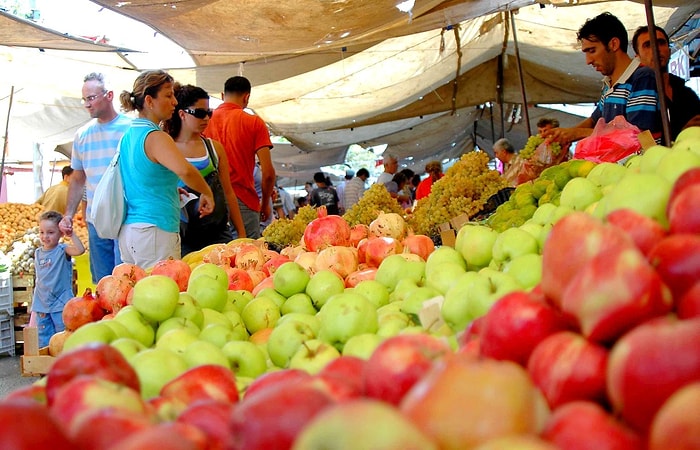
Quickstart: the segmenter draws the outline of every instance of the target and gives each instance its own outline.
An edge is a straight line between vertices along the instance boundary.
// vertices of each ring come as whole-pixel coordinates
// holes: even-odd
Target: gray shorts
[[[172,233],[163,230],[154,225],[148,224],[128,224],[122,226],[118,239],[120,252],[123,262],[134,264],[145,269],[153,267],[158,261],[165,260],[169,258],[177,259],[181,259],[180,236],[178,232]]]

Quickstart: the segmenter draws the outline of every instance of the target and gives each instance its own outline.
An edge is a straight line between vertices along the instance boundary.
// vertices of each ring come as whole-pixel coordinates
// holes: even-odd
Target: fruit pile
[[[274,221],[264,229],[262,235],[266,242],[271,245],[280,249],[292,245],[297,245],[301,238],[307,225],[318,216],[316,209],[309,205],[300,208],[298,212],[293,219],[282,218]]]
[[[354,205],[344,214],[343,218],[352,226],[360,224],[368,225],[377,218],[380,213],[390,213],[403,214],[403,211],[396,199],[392,198],[384,185],[375,183],[367,190],[363,193],[358,202]]]
[[[499,232],[485,224],[469,224],[459,230],[455,247],[434,248],[427,235],[410,235],[399,214],[383,214],[368,225],[352,227],[339,216],[316,217],[304,230],[303,244],[278,253],[267,250],[261,241],[242,240],[210,247],[194,261],[163,260],[148,274],[136,266],[122,265],[98,284],[96,295],[70,300],[63,317],[70,331],[46,382],[14,393],[0,404],[0,414],[29,415],[51,431],[52,447],[86,445],[92,448],[145,448],[155,441],[170,448],[243,448],[387,448],[613,448],[687,448],[697,448],[700,399],[700,269],[700,222],[697,214],[700,195],[700,148],[680,135],[673,149],[654,147],[625,166],[599,164],[584,176],[567,177],[558,202],[539,205],[525,224]],[[15,426],[0,434],[0,448],[11,447],[4,439],[14,439],[33,449],[42,435]]]
[[[475,151],[464,154],[453,166],[448,169],[443,177],[432,185],[431,192],[427,197],[418,201],[408,221],[413,230],[418,234],[433,235],[439,234],[438,227],[461,215],[472,217],[478,214],[491,196],[506,186],[506,182],[497,171],[488,169],[489,156],[484,152]]]
[[[13,241],[22,237],[26,231],[38,225],[37,220],[39,214],[43,211],[43,207],[38,204],[4,203],[0,203],[0,251],[7,252]]]

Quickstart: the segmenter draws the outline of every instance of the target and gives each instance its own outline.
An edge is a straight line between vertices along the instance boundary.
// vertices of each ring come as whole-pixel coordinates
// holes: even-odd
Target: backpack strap
[[[204,142],[211,161],[215,170],[218,170],[218,157],[215,149],[214,148],[212,140],[209,138],[204,138]]]

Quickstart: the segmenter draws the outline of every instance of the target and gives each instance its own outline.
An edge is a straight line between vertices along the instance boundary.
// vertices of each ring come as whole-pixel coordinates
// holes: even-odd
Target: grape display
[[[303,236],[304,231],[309,222],[317,218],[318,214],[316,209],[309,205],[301,207],[293,219],[282,218],[274,221],[263,230],[262,235],[266,242],[276,247],[283,248],[290,245],[297,245]]]
[[[373,184],[361,197],[358,202],[349,209],[342,217],[352,226],[359,224],[369,225],[373,220],[377,218],[380,212],[389,213],[397,213],[403,217],[405,215],[403,210],[397,201],[389,193],[383,184]]]

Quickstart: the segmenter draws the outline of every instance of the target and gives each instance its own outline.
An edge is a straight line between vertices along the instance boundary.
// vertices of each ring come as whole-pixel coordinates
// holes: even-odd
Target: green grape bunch
[[[381,212],[388,213],[396,213],[402,216],[406,215],[396,199],[391,196],[383,184],[373,184],[360,198],[358,202],[349,209],[343,216],[350,226],[360,224],[369,225]]]
[[[517,153],[522,159],[529,160],[533,159],[533,157],[538,146],[539,146],[546,141],[539,135],[531,135],[528,139],[523,149],[522,149]],[[556,142],[548,142],[547,146],[553,157],[558,157],[561,153],[561,147],[560,143]]]

